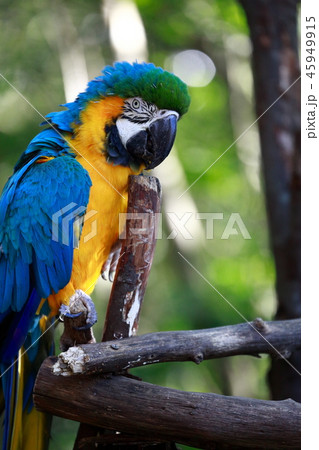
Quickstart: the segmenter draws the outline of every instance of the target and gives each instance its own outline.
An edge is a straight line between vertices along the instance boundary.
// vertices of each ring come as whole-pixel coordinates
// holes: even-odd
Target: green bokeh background
[[[251,50],[245,17],[239,4],[233,0],[160,0],[135,0],[146,32],[149,61],[168,69],[173,55],[187,49],[196,49],[205,53],[214,61],[217,71],[214,80],[204,87],[190,87],[192,101],[189,113],[180,121],[174,150],[176,170],[170,171],[170,156],[159,175],[164,191],[163,212],[167,211],[167,205],[183,209],[184,200],[195,204],[198,212],[223,213],[224,219],[215,222],[214,239],[205,239],[205,222],[197,221],[201,228],[192,241],[164,238],[170,233],[168,220],[163,220],[163,239],[159,240],[141,315],[139,333],[169,330],[206,328],[239,323],[260,316],[268,321],[274,316],[275,308],[273,259],[269,249],[263,191],[259,165],[260,153],[256,124],[234,144],[235,140],[255,121],[250,54]],[[39,129],[40,115],[56,110],[65,99],[59,44],[60,26],[71,32],[64,34],[64,45],[78,45],[85,59],[90,79],[98,75],[101,68],[117,59],[110,41],[108,25],[103,21],[101,1],[71,0],[67,2],[50,2],[46,0],[2,0],[0,34],[2,45],[0,60],[1,73],[12,85],[0,78],[0,191],[12,172],[16,160]],[[189,391],[212,392],[269,399],[266,377],[269,364],[268,356],[258,359],[242,356],[206,362],[198,366],[192,363],[163,364],[145,367],[132,371],[146,381]],[[72,448],[77,427],[75,422],[54,418],[50,450]],[[100,281],[93,295],[99,315],[99,321],[95,328],[96,338],[100,337],[111,283]],[[220,239],[232,212],[239,213],[251,237],[245,240],[240,233],[227,239]],[[181,192],[200,177],[180,200],[170,185],[175,176]],[[215,291],[178,253],[182,254],[219,292]],[[111,7],[117,2],[104,1],[104,6]],[[34,108],[14,90],[13,85],[34,107]],[[200,176],[211,165],[210,169]]]

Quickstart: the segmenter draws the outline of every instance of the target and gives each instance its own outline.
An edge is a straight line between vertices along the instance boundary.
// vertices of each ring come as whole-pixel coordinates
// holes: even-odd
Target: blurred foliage
[[[249,63],[250,50],[247,26],[243,12],[236,1],[181,0],[136,0],[146,33],[150,61],[167,68],[172,54],[187,49],[197,49],[207,54],[215,63],[217,70],[214,80],[205,87],[190,87],[192,101],[190,112],[180,121],[175,148],[188,186],[201,176],[187,193],[195,202],[198,211],[224,213],[224,220],[215,222],[214,239],[204,241],[199,239],[186,249],[181,249],[176,240],[159,239],[140,321],[140,333],[164,330],[192,329],[234,324],[260,316],[270,320],[275,310],[273,261],[268,246],[267,223],[258,169],[259,149],[255,128],[233,146],[234,141],[254,120],[251,73]],[[71,0],[67,2],[50,2],[46,0],[2,0],[0,34],[2,49],[0,60],[1,73],[17,88],[34,107],[30,106],[12,87],[0,78],[0,190],[12,171],[15,162],[30,140],[39,130],[38,125],[42,120],[37,110],[43,115],[56,110],[59,104],[65,102],[58,44],[58,22],[66,13],[76,32],[76,39],[83,49],[90,77],[96,76],[103,65],[112,64],[114,57],[111,48],[108,27],[102,22],[101,1]],[[265,377],[269,362],[267,357],[258,360],[248,357],[237,357],[223,360],[207,361],[197,367],[193,363],[164,364],[136,369],[134,373],[151,382],[180,389],[268,398],[268,391]],[[55,418],[50,449],[71,449],[77,424]],[[232,236],[227,240],[220,238],[232,212],[238,212],[252,237],[246,241],[240,234]],[[96,327],[97,338],[101,334],[110,284],[100,281],[93,296],[101,319]],[[213,288],[178,255],[179,250],[211,284]],[[164,235],[169,233],[166,223]],[[211,165],[210,169],[200,176]]]

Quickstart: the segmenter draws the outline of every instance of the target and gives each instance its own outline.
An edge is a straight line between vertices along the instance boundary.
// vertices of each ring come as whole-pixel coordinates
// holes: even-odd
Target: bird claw
[[[102,268],[101,273],[102,278],[107,281],[113,282],[118,262],[121,256],[121,245],[122,243],[120,239],[114,243],[112,247],[108,257]]]
[[[62,304],[59,310],[60,313],[62,317],[61,318],[62,321],[64,317],[67,317],[73,319],[78,317],[83,314],[83,311],[81,311],[78,313],[71,313],[70,308],[69,306]]]
[[[84,326],[76,327],[78,326],[73,326],[74,329],[79,330],[85,330],[91,328],[97,321],[97,315],[96,311],[95,306],[91,298],[86,293],[81,290],[76,290],[74,295],[70,299],[69,304],[72,305],[80,300],[86,309],[87,313],[86,323]],[[63,317],[67,317],[73,319],[78,317],[83,314],[83,310],[77,313],[71,313],[69,306],[63,304],[60,308],[60,312]]]

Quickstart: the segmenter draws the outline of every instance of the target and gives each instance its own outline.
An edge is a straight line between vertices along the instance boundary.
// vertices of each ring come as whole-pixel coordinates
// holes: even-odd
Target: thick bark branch
[[[102,341],[125,338],[134,335],[137,331],[140,312],[149,274],[151,267],[156,243],[157,215],[160,211],[161,190],[158,178],[143,176],[130,176],[129,181],[129,193],[127,215],[125,226],[125,239],[123,243],[108,306],[103,333]]]
[[[241,446],[245,448],[293,448],[297,449],[300,445],[300,405],[292,400],[279,401],[279,402],[236,397],[227,397],[215,394],[206,394],[180,391],[153,385],[121,376],[113,376],[107,377],[103,375],[95,377],[81,376],[63,377],[54,375],[52,368],[57,359],[52,357],[44,362],[38,375],[34,390],[34,402],[37,409],[69,419],[127,433],[140,434],[147,437],[151,436],[155,440],[172,440],[197,447],[212,448],[215,443]]]
[[[156,243],[157,215],[160,211],[161,195],[161,187],[157,178],[145,176],[129,176],[127,218],[124,229],[126,234],[123,240],[105,320],[102,341],[125,338],[134,335],[138,328],[139,317],[149,274],[151,267]],[[92,428],[81,423],[74,447],[77,450],[85,440],[94,438],[100,431],[96,427]],[[103,448],[116,448],[111,445]]]
[[[259,318],[253,322],[204,330],[163,332],[155,333],[112,342],[84,345],[74,347],[59,355],[55,368],[55,372],[70,375],[74,373],[86,373],[84,374],[119,372],[130,368],[163,362],[182,361],[193,361],[198,364],[204,360],[229,356],[246,354],[256,356],[262,353],[268,353],[277,358],[288,358],[293,351],[300,348],[300,319],[286,321],[264,322]]]

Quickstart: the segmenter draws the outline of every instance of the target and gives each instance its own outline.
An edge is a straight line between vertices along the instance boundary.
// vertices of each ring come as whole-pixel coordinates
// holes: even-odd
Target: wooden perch
[[[300,405],[292,400],[278,401],[279,402],[236,397],[228,397],[210,393],[206,394],[180,391],[150,384],[121,376],[81,376],[63,377],[54,375],[53,368],[57,358],[50,357],[44,362],[38,375],[34,391],[34,401],[36,409],[69,419],[127,433],[140,434],[158,440],[172,440],[189,445],[212,448],[214,443],[225,443],[254,449],[265,448],[281,449],[286,448],[300,448]]]
[[[157,215],[160,211],[161,195],[161,187],[157,178],[146,176],[129,176],[127,218],[124,229],[125,233],[118,262],[105,320],[102,341],[125,338],[134,335],[137,330],[142,303],[153,258],[156,243]],[[74,448],[76,450],[87,440],[94,440],[97,434],[101,434],[101,430],[81,423]],[[103,448],[115,448],[111,445]]]
[[[140,176],[129,176],[129,193],[127,215],[125,226],[125,236],[121,250],[106,316],[102,341],[125,338],[133,335],[137,332],[140,311],[153,258],[156,243],[157,215],[160,211],[161,189],[158,179],[154,177]]]
[[[279,358],[288,358],[293,351],[300,348],[301,338],[301,325],[299,319],[284,321],[265,322],[257,318],[254,322],[203,330],[163,332],[149,334],[113,342],[109,342],[72,347],[66,352],[60,354],[57,362],[54,367],[55,373],[60,373],[64,375],[70,375],[76,373],[86,373],[84,374],[119,372],[126,369],[155,363],[177,361],[193,361],[198,364],[204,360],[229,356],[246,354],[256,356],[260,353],[267,353]]]

